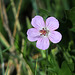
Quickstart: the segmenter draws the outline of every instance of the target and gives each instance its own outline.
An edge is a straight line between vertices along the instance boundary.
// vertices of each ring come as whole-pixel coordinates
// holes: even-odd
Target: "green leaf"
[[[69,30],[71,28],[70,24],[71,26],[72,24],[69,20],[64,18],[65,19],[61,21],[60,19],[60,26],[58,30],[62,35],[62,41],[61,39],[60,43],[57,43],[61,46],[60,47],[67,49],[68,48],[68,44],[71,38],[70,39],[71,36]],[[68,38],[67,39],[67,37],[68,37]],[[63,45],[63,43],[64,43],[64,44]]]
[[[68,64],[72,72],[73,70],[74,72],[74,63],[69,63],[71,64]]]
[[[75,75],[75,73],[72,74]]]
[[[75,7],[74,7],[71,9],[66,11],[67,19],[68,17],[69,21],[70,19],[73,25],[72,29],[70,30],[74,32],[75,32]]]
[[[74,42],[71,40],[68,45],[68,50],[71,51],[74,47]]]
[[[71,31],[75,32],[75,27],[74,27],[70,29]]]
[[[8,51],[11,47],[11,46],[7,48],[2,51],[3,52],[4,52]]]
[[[26,38],[24,41],[24,45],[23,54],[25,57],[27,53],[26,50],[27,44],[26,46],[27,40]]]
[[[32,26],[28,17],[26,17],[27,28],[29,29],[33,27]]]
[[[59,75],[72,75],[72,73],[66,62],[67,61],[64,61],[61,66],[61,68],[59,72]]]
[[[52,14],[47,10],[39,8],[39,14],[41,17],[42,15],[45,20],[48,16],[52,16]]]
[[[17,51],[20,50],[19,43],[19,36],[20,35],[16,34],[15,41],[15,47]]]

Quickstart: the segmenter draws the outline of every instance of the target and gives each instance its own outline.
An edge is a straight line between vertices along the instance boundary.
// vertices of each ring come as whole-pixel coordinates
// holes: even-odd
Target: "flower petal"
[[[48,35],[49,38],[51,42],[56,43],[60,42],[62,38],[61,32],[60,34],[58,31],[53,31],[49,34],[51,35]]]
[[[43,18],[40,16],[35,16],[32,20],[31,22],[32,26],[38,29],[41,29],[45,27],[45,24]]]
[[[48,49],[49,45],[50,45],[49,40],[47,37],[42,37],[40,38],[39,38],[36,44],[36,47],[40,49],[44,50]]]
[[[32,29],[28,29],[27,33],[28,37],[27,37],[29,41],[34,41],[38,40],[38,39],[40,36],[39,30],[38,30],[34,28],[30,28]]]
[[[55,30],[59,28],[59,21],[54,17],[49,17],[48,19],[47,17],[46,23],[46,27],[51,31]]]

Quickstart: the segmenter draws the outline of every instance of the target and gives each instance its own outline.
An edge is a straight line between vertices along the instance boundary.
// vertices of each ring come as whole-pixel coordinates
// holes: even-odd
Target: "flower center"
[[[40,30],[41,35],[47,36],[49,31],[45,28],[41,29],[43,30]]]

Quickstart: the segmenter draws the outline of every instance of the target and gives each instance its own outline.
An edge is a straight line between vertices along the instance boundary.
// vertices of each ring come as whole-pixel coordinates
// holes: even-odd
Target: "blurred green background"
[[[0,75],[75,75],[75,0],[0,0]],[[39,15],[43,17],[45,21],[48,17],[52,16],[56,17],[59,21],[60,22],[60,26],[58,30],[62,35],[62,39],[60,43],[56,44],[50,43],[50,46],[48,50],[43,51],[36,48],[36,42],[32,42],[28,41],[27,36],[27,30],[32,27],[31,24],[31,20],[35,15]]]

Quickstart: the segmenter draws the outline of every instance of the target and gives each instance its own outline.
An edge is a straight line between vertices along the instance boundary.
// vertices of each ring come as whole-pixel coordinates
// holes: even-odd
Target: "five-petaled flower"
[[[43,18],[40,16],[36,16],[33,18],[32,19],[31,23],[34,28],[28,29],[27,33],[27,37],[29,41],[33,42],[34,41],[38,41],[36,43],[36,47],[40,49],[44,50],[48,49],[50,44],[49,40],[54,43],[57,43],[61,41],[62,37],[62,36],[58,31],[54,31],[59,28],[59,21],[54,17],[50,17],[46,19],[46,22],[44,22]]]

